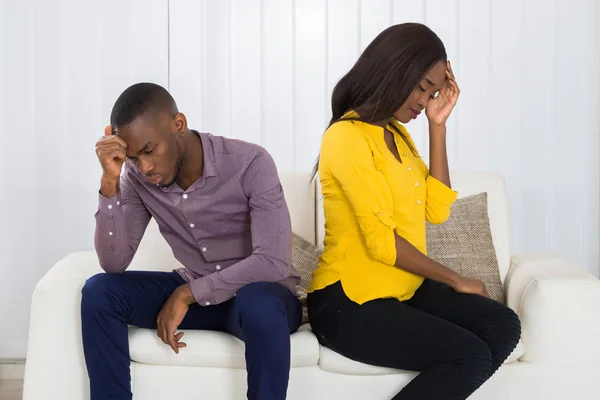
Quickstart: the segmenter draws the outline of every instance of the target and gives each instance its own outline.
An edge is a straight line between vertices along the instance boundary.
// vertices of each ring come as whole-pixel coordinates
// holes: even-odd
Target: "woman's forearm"
[[[395,237],[395,244],[397,255],[395,265],[399,268],[423,277],[429,279],[446,284],[453,287],[459,282],[461,276],[452,270],[437,262],[429,258],[417,249],[405,239],[397,235]]]
[[[430,151],[429,174],[450,188],[451,188],[446,145],[446,126],[444,125],[438,126],[430,124],[429,127],[430,147]]]

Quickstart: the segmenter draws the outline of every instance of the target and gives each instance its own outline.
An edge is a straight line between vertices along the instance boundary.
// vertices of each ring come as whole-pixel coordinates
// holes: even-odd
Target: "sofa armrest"
[[[30,315],[30,323],[23,400],[41,400],[62,399],[69,400],[89,398],[89,387],[82,349],[80,318],[81,289],[88,278],[102,271],[94,251],[70,254],[52,267],[38,283],[34,291]]]
[[[506,280],[507,304],[520,316],[522,327],[522,335],[525,351],[520,360],[551,365],[596,364],[600,358],[600,281],[590,273],[575,263],[556,255],[540,253],[514,256],[511,259],[511,266]]]

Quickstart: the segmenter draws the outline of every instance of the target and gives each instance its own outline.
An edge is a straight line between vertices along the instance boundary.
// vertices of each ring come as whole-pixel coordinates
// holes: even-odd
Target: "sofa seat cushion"
[[[325,347],[321,346],[320,353],[320,359],[319,364],[321,369],[328,372],[346,375],[382,375],[403,374],[407,374],[414,376],[414,372],[406,371],[397,369],[374,366],[351,360]]]
[[[358,375],[362,376],[383,375],[401,374],[413,377],[415,376],[415,372],[390,368],[369,365],[349,359],[325,347],[321,346],[320,353],[320,359],[319,364],[321,369],[328,372],[346,375]],[[524,346],[520,340],[513,353],[507,359],[504,364],[515,362],[524,354]]]
[[[129,327],[130,357],[132,361],[144,364],[167,366],[180,366],[245,369],[246,365],[244,356],[245,346],[243,342],[234,336],[222,332],[194,330],[183,330],[185,334],[182,340],[188,346],[180,350],[180,354],[175,354],[171,348],[163,343],[157,336],[156,330],[146,329],[135,327]],[[318,365],[319,355],[319,345],[317,340],[310,330],[303,326],[299,331],[291,335],[291,367],[304,367]]]

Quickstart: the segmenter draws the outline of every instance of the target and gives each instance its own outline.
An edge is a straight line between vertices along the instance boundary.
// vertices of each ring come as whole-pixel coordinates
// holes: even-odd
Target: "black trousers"
[[[426,279],[412,298],[403,302],[393,299],[378,299],[360,305],[350,300],[345,294],[340,281],[308,295],[308,310],[312,328],[321,344],[353,360],[374,365],[422,372],[392,399],[411,399],[426,400],[465,399],[491,377],[517,345],[520,335],[520,321],[514,312],[502,303],[476,295],[457,293],[449,286]]]

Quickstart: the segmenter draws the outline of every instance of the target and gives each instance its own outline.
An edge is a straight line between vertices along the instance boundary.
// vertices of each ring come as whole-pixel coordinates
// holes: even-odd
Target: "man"
[[[111,124],[96,145],[96,152],[103,169],[96,222],[95,245],[101,266],[106,272],[91,277],[83,287],[81,311],[83,344],[92,400],[131,399],[129,367],[128,324],[157,330],[157,335],[178,354],[186,346],[178,329],[201,329],[225,331],[245,341],[249,399],[285,399],[290,369],[290,333],[296,331],[301,321],[301,307],[295,293],[300,277],[291,265],[291,224],[289,214],[273,160],[265,150],[257,145],[189,130],[185,116],[178,111],[175,101],[163,87],[149,83],[140,83],[127,88],[117,100],[111,114]],[[174,254],[185,267],[174,272],[124,271],[131,262],[149,221],[153,216]]]

